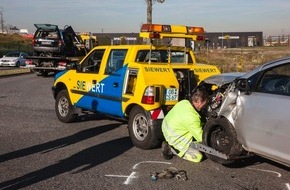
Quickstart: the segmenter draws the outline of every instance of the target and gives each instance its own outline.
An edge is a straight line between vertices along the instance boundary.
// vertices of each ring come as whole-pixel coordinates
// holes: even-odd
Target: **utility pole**
[[[152,24],[152,8],[153,0],[149,0],[146,0],[147,4],[147,24]],[[155,1],[161,3],[162,3],[166,0],[154,0]],[[150,44],[152,43],[152,40],[148,40],[147,43]]]
[[[146,0],[147,2],[147,22],[148,24],[152,24],[152,7],[153,1],[155,1],[159,3],[162,3],[166,0]]]
[[[3,11],[3,7],[0,7],[0,22],[1,28],[1,32],[4,33],[4,24]]]
[[[147,0],[147,22],[148,24],[152,24],[152,0]]]

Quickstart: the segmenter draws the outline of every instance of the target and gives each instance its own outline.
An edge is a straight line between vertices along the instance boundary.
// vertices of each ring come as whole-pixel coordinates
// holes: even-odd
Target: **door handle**
[[[114,82],[113,85],[113,87],[118,87],[119,83],[118,82]]]

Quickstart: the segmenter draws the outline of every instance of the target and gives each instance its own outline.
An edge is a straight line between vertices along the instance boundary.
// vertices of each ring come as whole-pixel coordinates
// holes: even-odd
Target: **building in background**
[[[143,39],[139,37],[139,33],[93,33],[94,36],[97,36],[99,45],[106,45],[127,44],[142,44],[143,40]]]
[[[205,33],[206,39],[207,39],[206,44],[209,48],[229,48],[246,47],[263,46],[263,32],[217,32],[213,33]],[[100,45],[104,44],[108,45],[109,44],[138,44],[143,43],[143,42],[142,38],[140,38],[138,33],[95,33],[93,34],[97,36]]]
[[[290,46],[290,42],[289,41],[290,35],[270,36],[264,37],[262,32],[206,32],[205,34],[206,38],[206,42],[203,44],[199,44],[205,46],[210,49],[229,48],[254,47],[269,46]],[[143,39],[139,37],[139,33],[94,33],[93,35],[97,36],[100,45],[119,44],[140,44],[144,43]],[[198,48],[198,43],[194,45]]]
[[[263,32],[208,32],[204,35],[206,35],[207,44],[209,48],[215,48],[213,49],[220,48],[231,48],[246,47],[263,46]]]

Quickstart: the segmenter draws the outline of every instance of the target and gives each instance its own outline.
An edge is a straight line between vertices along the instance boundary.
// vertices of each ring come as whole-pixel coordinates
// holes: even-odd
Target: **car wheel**
[[[158,126],[150,126],[149,123],[148,118],[146,115],[144,109],[139,106],[134,106],[129,115],[128,129],[129,133],[131,139],[133,144],[137,147],[143,149],[149,149],[156,148],[159,144],[160,143],[157,137],[156,130],[153,130],[153,128]]]
[[[20,62],[18,62],[20,61],[16,62],[15,67],[20,67]]]
[[[203,131],[203,143],[208,146],[215,149],[220,152],[225,154],[230,158],[234,158],[240,155],[243,151],[243,149],[240,143],[238,142],[236,132],[234,128],[230,122],[225,118],[216,118],[209,120],[205,125]],[[206,157],[215,162],[225,165],[233,163],[235,161],[232,159],[228,159],[228,160],[221,158],[215,156],[210,154],[206,154]]]
[[[65,123],[73,122],[76,119],[77,115],[75,112],[74,108],[72,105],[68,95],[67,90],[62,90],[57,94],[56,99],[55,106],[56,114],[59,120]]]

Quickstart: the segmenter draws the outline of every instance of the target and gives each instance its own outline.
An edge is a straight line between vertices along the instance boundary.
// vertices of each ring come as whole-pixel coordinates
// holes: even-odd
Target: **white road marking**
[[[270,170],[257,169],[253,168],[247,168],[247,169],[260,171],[272,173],[278,174],[276,175],[279,177],[283,176],[278,172]]]
[[[104,175],[107,177],[113,177],[126,178],[130,176],[126,175]],[[135,178],[137,178],[136,176]]]
[[[138,172],[132,172],[129,176],[125,175],[104,175],[107,177],[116,177],[123,178],[127,178],[123,184],[127,185],[131,183],[132,179],[137,178],[139,177],[135,174]]]
[[[133,178],[138,178],[138,176],[135,176],[136,172],[132,172],[130,175],[123,184],[127,185],[130,184]]]
[[[151,163],[164,164],[169,164],[167,165],[173,164],[169,162],[155,161],[142,161],[144,162],[140,162],[134,165],[133,168],[134,169],[136,169],[138,165],[145,163]]]
[[[108,177],[112,177],[127,178],[124,182],[123,184],[127,185],[130,184],[131,184],[131,183],[134,178],[138,178],[137,172],[132,172],[129,176],[125,175],[112,175],[108,174],[104,176]],[[163,164],[171,164],[170,162],[154,161],[143,161],[141,162],[140,162],[134,165],[132,169],[133,169],[133,170],[137,168],[138,165],[145,163]]]
[[[290,190],[290,184],[289,183],[285,183],[287,190]]]

